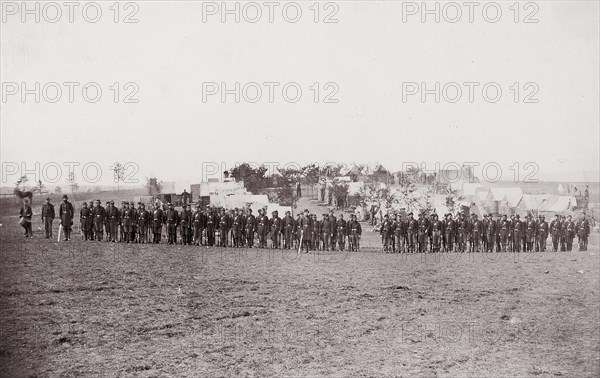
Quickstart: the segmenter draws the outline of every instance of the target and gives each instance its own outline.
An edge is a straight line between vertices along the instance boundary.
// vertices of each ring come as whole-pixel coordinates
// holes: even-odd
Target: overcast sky
[[[320,2],[319,21],[334,11],[337,23],[315,23],[311,2],[301,4],[302,15],[297,23],[285,22],[281,5],[274,10],[274,23],[268,22],[267,7],[260,3],[263,14],[259,22],[234,22],[232,15],[223,24],[219,15],[210,15],[211,8],[199,2],[137,2],[137,23],[114,23],[111,2],[101,4],[103,15],[98,23],[85,22],[78,7],[70,24],[66,7],[59,21],[34,23],[32,15],[22,24],[21,14],[5,9],[1,26],[1,79],[3,86],[1,121],[1,156],[4,171],[7,163],[33,163],[96,162],[104,169],[99,185],[112,183],[108,168],[115,162],[135,162],[139,168],[135,178],[156,176],[166,181],[200,181],[203,162],[224,162],[227,167],[238,161],[269,162],[379,162],[392,170],[402,169],[402,162],[446,163],[451,162],[497,162],[509,179],[513,162],[539,164],[538,179],[555,179],[558,172],[568,181],[574,173],[599,171],[599,3],[595,1],[538,2],[537,23],[522,23],[523,19],[536,9],[520,9],[518,24],[508,2],[500,2],[503,14],[496,24],[483,20],[481,6],[474,11],[474,23],[469,23],[466,7],[459,23],[434,22],[432,16],[422,24],[419,13],[403,21],[403,2],[337,1],[338,9]],[[62,85],[63,97],[55,104],[28,94],[25,103],[9,84],[25,82],[28,88],[52,82],[98,82],[103,96],[96,104],[84,101],[80,86],[75,89],[74,103],[69,103],[67,86]],[[269,102],[268,87],[261,84],[264,96],[255,104],[243,98],[238,104],[230,94],[222,104],[220,93],[203,99],[203,84],[212,82],[228,84],[276,82],[273,104]],[[460,83],[464,96],[455,104],[442,98],[438,104],[430,94],[422,104],[420,93],[403,99],[403,83],[426,82],[429,89],[452,82]],[[288,103],[281,94],[284,83],[297,83],[303,91],[298,103]],[[495,104],[485,100],[480,92],[485,83],[498,83],[503,94]],[[127,81],[137,84],[136,103],[124,103],[123,97],[135,87],[122,88]],[[119,103],[114,103],[111,87],[115,81],[121,84]],[[321,84],[319,103],[314,103],[311,87],[316,82]],[[469,103],[467,82],[477,82],[473,103]],[[324,97],[337,87],[336,103],[324,103]],[[4,174],[2,186],[12,185],[17,178]],[[514,102],[513,84],[519,82],[519,103]],[[120,9],[120,21],[136,8]],[[538,103],[524,103],[528,93]],[[247,18],[254,17],[254,9],[247,8]],[[49,100],[55,95],[51,87],[47,87]],[[52,9],[47,8],[47,18],[55,17]],[[336,84],[323,88],[328,81]]]

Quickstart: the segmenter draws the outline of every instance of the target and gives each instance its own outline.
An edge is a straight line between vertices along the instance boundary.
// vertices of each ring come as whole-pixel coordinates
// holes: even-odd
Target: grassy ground
[[[264,376],[348,376],[540,376],[591,377],[600,374],[598,235],[594,235],[588,252],[520,254],[480,254],[396,255],[380,254],[378,235],[366,230],[361,253],[330,253],[300,256],[291,251],[243,250],[161,245],[127,245],[76,240],[68,243],[44,239],[39,231],[34,239],[24,240],[15,216],[1,218],[0,295],[0,376],[133,376]]]

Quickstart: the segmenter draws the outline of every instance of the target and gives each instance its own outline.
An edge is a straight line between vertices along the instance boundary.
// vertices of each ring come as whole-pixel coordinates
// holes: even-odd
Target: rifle
[[[303,229],[301,232],[301,236],[299,242],[298,250],[297,254],[300,254],[301,252],[303,237]]]

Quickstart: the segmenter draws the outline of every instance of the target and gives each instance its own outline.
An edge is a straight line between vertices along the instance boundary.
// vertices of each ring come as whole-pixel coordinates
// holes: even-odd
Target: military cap
[[[49,196],[48,198],[46,198],[47,201],[51,201],[50,200]]]
[[[516,218],[520,218],[520,215],[518,214],[517,213]]]
[[[252,209],[250,208],[247,210],[251,213],[252,213]]]
[[[413,212],[411,212],[407,215],[412,216],[413,214]]]
[[[166,204],[168,205],[166,206],[172,206],[174,205],[170,202]]]
[[[114,200],[112,200],[111,199],[110,204],[114,204]]]
[[[291,212],[290,211],[286,211],[285,214],[291,214]]]
[[[68,199],[68,197],[65,193],[62,197],[64,199]]]
[[[85,201],[81,204],[87,206],[87,202],[86,203]]]
[[[307,209],[305,209],[304,212],[307,213],[310,211]]]

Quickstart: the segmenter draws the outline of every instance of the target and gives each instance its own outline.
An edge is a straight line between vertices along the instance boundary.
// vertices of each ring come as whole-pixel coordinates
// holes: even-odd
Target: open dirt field
[[[3,217],[0,238],[2,248],[0,301],[1,309],[0,372],[2,376],[326,376],[536,376],[595,377],[600,373],[599,320],[599,268],[598,235],[593,233],[588,252],[519,254],[483,254],[387,255],[379,252],[377,234],[366,231],[361,252],[309,255],[288,251],[223,249],[185,246],[128,245],[76,240],[61,243],[43,238],[39,230],[33,240],[24,240],[16,217]]]

